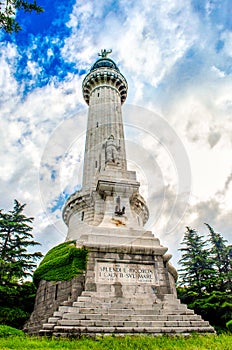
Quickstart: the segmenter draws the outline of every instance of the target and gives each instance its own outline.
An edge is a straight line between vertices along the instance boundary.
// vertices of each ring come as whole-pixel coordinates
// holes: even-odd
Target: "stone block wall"
[[[48,318],[52,316],[54,312],[58,309],[60,305],[71,305],[81,294],[84,288],[85,280],[85,275],[81,275],[69,281],[60,281],[56,282],[44,280],[40,281],[36,296],[34,310],[29,319],[24,326],[24,330],[30,334],[37,334],[40,329],[41,329],[43,324],[47,322]]]

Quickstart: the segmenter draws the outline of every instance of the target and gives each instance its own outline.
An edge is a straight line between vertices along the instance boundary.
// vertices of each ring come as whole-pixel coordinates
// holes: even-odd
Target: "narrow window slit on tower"
[[[57,300],[58,292],[58,284],[56,284],[55,289],[55,300]]]
[[[97,96],[98,96],[99,98],[100,94],[99,92]]]
[[[81,221],[85,220],[84,219],[84,210],[81,215]]]
[[[97,121],[96,126],[98,129],[98,125],[99,125]]]
[[[96,160],[95,163],[95,168],[97,168],[98,164]]]

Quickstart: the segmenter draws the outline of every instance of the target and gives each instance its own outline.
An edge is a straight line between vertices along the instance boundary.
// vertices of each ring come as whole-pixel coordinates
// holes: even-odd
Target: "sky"
[[[123,108],[128,164],[129,169],[136,170],[141,186],[141,193],[148,202],[150,215],[146,228],[154,233],[173,256],[173,264],[177,266],[180,244],[187,226],[197,229],[202,235],[207,235],[206,222],[231,243],[232,193],[232,167],[231,156],[232,134],[232,9],[230,0],[121,0],[78,0],[54,1],[37,0],[46,12],[39,14],[24,14],[18,11],[17,18],[23,30],[17,34],[9,35],[0,30],[0,152],[1,156],[0,169],[0,209],[12,210],[14,199],[27,204],[24,214],[34,217],[34,235],[43,253],[65,240],[67,229],[62,220],[62,208],[69,195],[81,187],[86,124],[87,120],[87,107],[82,96],[82,81],[97,58],[101,49],[113,49],[111,56],[128,82],[128,97]]]

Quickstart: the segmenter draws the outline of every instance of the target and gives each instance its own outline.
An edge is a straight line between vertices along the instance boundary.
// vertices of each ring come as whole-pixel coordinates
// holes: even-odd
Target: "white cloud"
[[[225,76],[225,72],[224,72],[215,66],[211,66],[213,67],[211,68],[213,72],[215,72],[218,76],[219,77],[224,78]]]
[[[0,46],[1,50],[0,61],[1,59],[0,82],[0,90],[1,88],[0,100],[2,112],[6,112],[10,110],[13,105],[4,105],[5,102],[10,102],[11,98],[17,99],[18,88],[18,84],[14,78],[15,68],[15,64],[18,58],[17,47],[13,44],[7,43],[6,45],[2,43]]]
[[[101,2],[101,7],[97,1],[90,2],[78,1],[74,7],[68,26],[72,29],[72,35],[65,41],[65,45],[62,52],[64,58],[76,63],[79,67],[86,68],[87,64],[91,64],[97,55],[98,50],[103,47],[111,48],[112,46],[115,59],[122,64],[125,70],[135,86],[148,81],[155,87],[171,69],[178,59],[182,57],[186,51],[196,40],[199,33],[197,32],[198,24],[198,20],[195,14],[191,10],[191,1],[186,1],[183,3],[178,1],[152,2],[145,1],[128,3],[126,2],[119,2],[119,8],[120,14],[115,13],[113,9],[104,16],[104,2]]]
[[[2,67],[0,79],[2,85],[1,104],[1,128],[2,130],[0,144],[1,161],[0,168],[0,178],[1,192],[0,207],[7,210],[13,207],[13,199],[17,199],[23,203],[27,203],[26,212],[28,215],[36,217],[34,231],[37,237],[43,236],[43,232],[48,226],[51,227],[56,220],[57,213],[54,213],[48,221],[44,215],[44,208],[40,196],[39,176],[40,164],[43,152],[49,139],[56,126],[66,118],[71,117],[80,107],[80,102],[83,103],[81,91],[81,81],[80,77],[68,74],[66,79],[61,83],[51,83],[44,87],[33,90],[25,99],[20,94],[21,89],[19,84],[14,76],[18,55],[16,46],[12,44],[2,45],[1,58],[1,67]],[[50,197],[50,202],[60,195],[60,191],[53,191]],[[34,62],[28,61],[28,67],[37,70],[38,65]],[[58,237],[64,239],[65,226],[57,225],[64,230],[63,234],[58,233]],[[59,142],[62,142],[62,137],[53,147],[59,148]],[[53,227],[52,231],[53,239],[57,228]],[[37,74],[38,70],[33,72]]]
[[[27,68],[31,75],[33,76],[38,75],[41,71],[42,70],[40,66],[39,67],[38,63],[30,61],[28,61],[27,64]]]
[[[221,41],[222,40],[224,41],[224,45],[223,50],[225,54],[231,57],[232,57],[232,31],[226,30],[222,33],[221,37]]]

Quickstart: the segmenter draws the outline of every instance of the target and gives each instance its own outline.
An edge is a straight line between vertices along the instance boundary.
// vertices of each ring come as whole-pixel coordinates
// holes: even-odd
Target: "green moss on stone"
[[[33,276],[34,282],[37,286],[40,280],[55,281],[65,281],[70,280],[80,274],[84,272],[86,268],[88,251],[85,247],[79,248],[76,247],[76,241],[70,241],[61,244],[53,248],[47,253],[37,269],[35,271]]]

